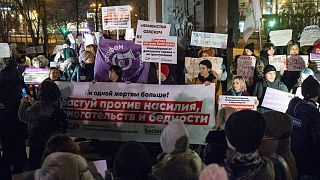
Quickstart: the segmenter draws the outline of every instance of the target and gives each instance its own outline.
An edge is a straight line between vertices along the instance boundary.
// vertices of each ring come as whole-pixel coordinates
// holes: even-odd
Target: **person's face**
[[[316,53],[320,54],[320,48],[316,48],[315,50],[315,54]]]
[[[274,81],[276,77],[276,71],[269,71],[265,76],[268,81],[270,82],[274,82]]]
[[[274,48],[272,46],[267,52],[269,56],[273,56],[274,54]]]
[[[33,65],[35,68],[40,68],[41,66],[40,61],[35,61],[34,60]]]
[[[54,81],[59,79],[59,71],[55,69],[53,70],[51,70],[49,76],[50,79]]]
[[[207,66],[200,64],[199,67],[200,75],[203,76],[207,76],[209,73],[210,69],[207,68]]]
[[[111,70],[110,72],[109,70],[109,80],[113,81],[111,82],[116,82],[118,80],[118,76],[115,71]]]
[[[207,53],[202,53],[202,57],[209,57],[211,56]]]
[[[299,53],[299,49],[297,45],[293,45],[290,50],[290,55],[298,55]]]
[[[236,92],[240,92],[241,90],[240,80],[238,79],[234,79],[233,82],[233,88]]]
[[[247,56],[251,56],[253,53],[251,50],[247,49],[245,49],[245,52]]]

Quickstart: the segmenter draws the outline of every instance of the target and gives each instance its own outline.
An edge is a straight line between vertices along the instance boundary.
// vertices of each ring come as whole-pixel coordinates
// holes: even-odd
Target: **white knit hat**
[[[225,167],[220,167],[216,164],[211,164],[207,166],[201,171],[199,178],[199,180],[228,180],[227,174],[225,169],[223,168]]]
[[[185,126],[180,120],[175,120],[177,121],[173,121],[168,124],[163,131],[160,138],[160,143],[162,148],[165,153],[170,153],[176,149],[176,143],[180,138],[186,136],[187,138],[185,139],[188,139],[188,132]],[[188,144],[188,142],[185,143]]]

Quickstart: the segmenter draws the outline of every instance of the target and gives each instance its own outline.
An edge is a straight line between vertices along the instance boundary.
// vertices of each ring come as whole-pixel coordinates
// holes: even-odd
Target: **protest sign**
[[[310,53],[310,61],[315,62],[317,66],[317,70],[320,71],[320,54],[316,53]]]
[[[110,83],[97,82],[96,84],[81,82],[56,82],[62,93],[62,108],[66,113],[69,123],[68,135],[77,137],[81,137],[105,140],[122,141],[159,142],[161,133],[166,126],[171,121],[180,120],[185,124],[190,136],[190,143],[195,144],[203,144],[207,134],[214,125],[214,115],[215,93],[214,91],[215,87],[212,82],[210,86],[198,85],[162,85],[140,84]]]
[[[144,35],[145,38],[143,42],[142,49],[142,61],[145,62],[149,62],[173,64],[177,64],[177,37],[170,36],[168,37],[163,37],[153,38],[155,37],[148,35]]]
[[[142,45],[142,41],[144,40],[144,36],[147,35],[156,36],[166,37],[170,35],[170,32],[171,24],[167,24],[161,23],[153,22],[138,20],[136,37],[135,39],[135,43],[138,44]],[[149,37],[151,36],[147,36]]]
[[[267,87],[264,98],[262,104],[262,106],[267,108],[285,113],[288,107],[288,105],[291,100],[294,96],[293,94],[285,92],[268,87]]]
[[[133,40],[135,38],[134,33],[134,29],[132,28],[128,29],[126,29],[125,34],[125,40]]]
[[[148,79],[149,68],[150,64],[141,61],[141,46],[136,44],[132,41],[118,40],[120,41],[102,38],[101,38],[99,42],[98,49],[96,57],[95,68],[94,74],[97,81],[108,81],[108,75],[109,69],[111,65],[117,65],[121,67],[123,71],[123,80],[132,82],[147,83]]]
[[[49,70],[44,68],[26,68],[24,74],[23,73],[25,83],[28,84],[41,84],[41,82],[47,78],[48,78]]]
[[[220,109],[226,107],[231,107],[238,111],[241,110],[257,110],[257,106],[255,105],[257,101],[257,97],[255,96],[229,96],[221,95],[223,96],[219,96],[219,104],[218,109]]]
[[[276,55],[272,56],[269,56],[269,64],[273,65],[276,69],[278,71],[282,70],[286,70],[287,59],[286,55]]]
[[[286,30],[282,30],[270,31],[270,34],[269,34],[271,42],[276,46],[287,46],[288,42],[292,39],[292,29],[288,29]]]
[[[313,25],[305,27],[301,35],[300,42],[300,47],[305,46],[312,46],[316,40],[317,41],[320,37],[320,30],[319,26],[315,25]]]
[[[310,57],[306,56],[295,55],[293,56],[288,56],[287,63],[287,71],[300,71],[306,67],[307,67],[308,63],[308,58]]]
[[[76,42],[71,32],[69,35],[68,33],[68,38],[71,44],[74,44]]]
[[[0,43],[0,58],[7,58],[11,56],[10,48],[8,44],[9,43]]]
[[[130,7],[131,6],[127,5],[125,6],[114,6],[102,7],[102,16],[103,30],[114,29],[127,29],[131,28],[131,24]]]
[[[43,46],[32,46],[34,47],[30,47],[26,49],[26,53],[29,54],[39,54],[44,53],[44,51]]]
[[[222,71],[221,66],[223,62],[223,58],[217,57],[212,57],[198,58],[186,57],[185,60],[185,68],[187,72],[185,74],[185,80],[186,84],[192,84],[193,79],[198,77],[199,72],[199,63],[203,60],[209,60],[212,64],[212,70],[214,70],[217,74],[218,75],[217,79],[220,79],[222,74]]]
[[[237,61],[237,75],[242,76],[249,85],[252,85],[254,78],[254,73],[255,69],[256,59],[254,56],[240,56]]]
[[[226,34],[211,33],[201,32],[197,32],[193,31],[191,36],[191,40],[190,45],[197,46],[209,47],[218,48],[227,49],[227,45],[228,35]]]
[[[95,44],[95,42],[94,37],[90,34],[84,34],[85,40],[84,38],[85,44],[85,46],[87,46],[91,44]]]

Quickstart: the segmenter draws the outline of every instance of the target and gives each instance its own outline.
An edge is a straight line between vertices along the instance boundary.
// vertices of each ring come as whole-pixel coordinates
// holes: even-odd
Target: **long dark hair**
[[[59,102],[60,96],[61,98],[61,93],[58,87],[54,82],[48,80],[44,80],[40,85],[38,96],[38,99],[41,100],[42,100],[48,103],[52,103]]]

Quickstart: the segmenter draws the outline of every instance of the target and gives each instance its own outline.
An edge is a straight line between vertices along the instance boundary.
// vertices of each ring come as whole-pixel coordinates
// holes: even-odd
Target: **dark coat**
[[[293,118],[293,129],[291,138],[291,146],[292,152],[295,158],[297,166],[298,174],[303,175],[312,175],[316,176],[320,179],[320,125],[320,114],[315,103],[311,101],[305,100],[295,97],[290,102],[286,113]]]
[[[250,95],[247,91],[243,91],[241,94],[241,96],[250,96]],[[230,90],[225,93],[224,94],[226,95],[233,96],[232,90]]]
[[[220,164],[224,164],[224,160],[226,156],[227,143],[226,140],[224,131],[210,131],[206,137],[206,142],[208,143],[204,151],[204,163],[208,165],[208,164],[215,163]]]
[[[94,80],[94,63],[90,64],[86,64],[80,65],[80,64],[75,67],[74,72],[71,79],[72,81],[81,82],[92,82],[90,81]]]
[[[286,86],[283,82],[279,81],[280,80],[276,78],[274,82],[270,84],[273,86],[269,86],[266,79],[264,78],[260,80],[255,84],[255,86],[253,90],[253,96],[257,96],[257,98],[259,102],[258,111],[260,112],[264,112],[268,110],[268,109],[261,106],[262,103],[264,98],[267,87],[268,87],[282,91],[287,92],[288,92],[288,90]]]

